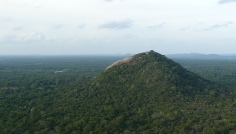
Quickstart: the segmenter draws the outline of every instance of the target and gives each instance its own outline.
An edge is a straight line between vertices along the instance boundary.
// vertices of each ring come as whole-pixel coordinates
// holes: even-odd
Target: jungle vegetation
[[[151,51],[148,53],[142,53],[135,55],[129,63],[115,66],[105,71],[106,67],[119,59],[123,59],[125,57],[117,56],[42,56],[24,57],[0,56],[0,133],[7,134],[21,133],[28,134],[34,133],[38,134],[45,133],[132,133],[204,133],[208,134],[219,133],[236,133],[236,80],[235,76],[236,72],[236,60],[210,59],[206,60],[198,59],[176,59],[172,60],[167,58],[163,55]]]

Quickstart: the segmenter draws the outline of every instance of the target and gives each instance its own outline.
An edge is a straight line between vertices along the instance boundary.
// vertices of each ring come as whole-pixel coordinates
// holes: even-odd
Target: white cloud
[[[34,32],[36,33],[33,33],[29,35],[22,38],[22,41],[25,42],[39,42],[44,40],[45,38],[44,34],[39,32]]]
[[[116,0],[104,0],[107,2],[111,2]],[[124,1],[122,0],[121,0],[119,1]]]
[[[13,34],[9,35],[5,35],[0,38],[0,42],[5,43],[12,43],[16,41],[17,41],[17,36]]]
[[[236,0],[220,0],[219,2],[220,4],[224,4],[229,3],[236,2]]]
[[[226,27],[227,27],[233,24],[230,20],[229,22],[227,22],[219,24],[215,24],[211,26],[210,26],[207,28],[203,29],[204,31],[208,31],[221,28]]]
[[[178,30],[179,31],[186,31],[191,29],[193,27],[191,26],[185,26],[187,27],[183,27]]]
[[[163,28],[166,24],[165,22],[162,23],[157,25],[149,26],[148,29],[156,30],[159,29]]]
[[[19,43],[34,42],[40,42],[44,40],[45,38],[44,34],[39,32],[34,32],[34,33],[26,35],[27,36],[22,36],[13,34],[9,35],[2,36],[0,39],[0,42],[5,43]]]
[[[196,31],[194,32],[199,31],[209,31],[217,29],[224,28],[231,26],[233,23],[234,22],[229,21],[224,23],[209,24],[203,23],[199,23],[195,25],[191,25],[184,27],[181,28],[177,31]]]
[[[10,17],[5,17],[7,18],[0,18],[0,21],[6,22],[10,22],[14,20]]]
[[[24,27],[22,26],[17,26],[12,29],[14,31],[22,31]]]
[[[122,21],[111,21],[103,24],[98,27],[98,28],[105,29],[113,29],[117,30],[126,29],[131,27],[133,22],[132,20],[126,20]]]
[[[58,25],[54,25],[53,28],[56,29],[60,29],[66,26],[62,24],[56,24]]]
[[[84,28],[88,25],[84,24],[81,24],[77,27],[80,29]]]

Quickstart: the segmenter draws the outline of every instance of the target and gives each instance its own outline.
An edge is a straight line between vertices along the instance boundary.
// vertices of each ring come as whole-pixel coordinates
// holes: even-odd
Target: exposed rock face
[[[105,71],[115,66],[127,63],[131,62],[134,57],[133,56],[131,57],[125,58],[121,60],[119,60],[115,62],[111,65],[106,68]]]
[[[115,66],[123,64],[127,64],[131,62],[132,60],[136,58],[141,58],[136,56],[138,56],[138,54],[135,55],[127,58],[126,58],[119,60],[115,62],[111,65],[106,68],[105,71],[106,71],[111,68]],[[154,53],[154,52],[152,49],[151,51],[144,53],[147,55],[150,53]]]

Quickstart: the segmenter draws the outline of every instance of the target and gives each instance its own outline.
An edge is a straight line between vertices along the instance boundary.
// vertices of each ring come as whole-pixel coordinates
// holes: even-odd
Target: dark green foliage
[[[204,78],[207,79],[211,80],[220,84],[235,87],[236,85],[236,59],[228,60],[230,59],[224,59],[226,60],[220,59],[211,59],[207,60],[195,59],[174,59],[174,60],[182,65],[182,66],[191,71],[194,72]]]
[[[121,57],[110,58],[98,57],[99,58],[84,57],[79,59],[75,58],[59,58],[45,59],[42,61],[43,65],[36,65],[39,61],[32,62],[27,60],[20,62],[16,65],[17,61],[1,64],[0,99],[0,133],[6,134],[13,133],[83,133],[186,133],[203,133],[207,134],[224,133],[235,133],[236,129],[236,95],[235,91],[225,86],[223,88],[219,85],[202,78],[191,72],[186,70],[176,63],[162,55],[152,51],[148,53],[142,53],[134,56],[133,60],[128,63],[115,66],[98,75],[107,66],[116,60]],[[71,70],[61,73],[54,73],[64,69]],[[22,64],[20,63],[30,63],[33,65]],[[96,75],[96,78],[90,78]],[[15,72],[12,71],[15,67]]]
[[[228,127],[226,122],[230,121],[234,122],[233,113],[231,116],[227,116],[222,117],[222,112],[231,113],[230,111],[224,111],[215,106],[219,103],[224,103],[219,107],[226,105],[225,96],[229,97],[230,93],[227,89],[221,91],[221,88],[207,80],[203,79],[195,74],[186,70],[176,63],[166,57],[154,52],[149,52],[148,54],[142,53],[134,56],[134,58],[128,63],[115,66],[99,75],[95,78],[87,82],[87,84],[80,87],[78,91],[80,102],[85,102],[81,107],[87,106],[86,112],[92,113],[96,116],[89,118],[93,121],[95,117],[101,117],[107,121],[107,128],[100,132],[108,131],[110,133],[118,132],[121,133],[125,130],[132,132],[163,133],[185,133],[189,132],[198,133],[203,133],[203,130],[209,127],[209,130],[214,130],[212,129],[218,125],[216,123],[218,120],[223,122],[224,129],[216,129],[221,133],[233,130],[235,125]],[[117,123],[111,127],[108,127],[115,122]],[[231,110],[236,108],[229,106]],[[100,119],[96,123],[101,124]],[[120,121],[115,120],[119,117]],[[85,113],[79,113],[85,116]],[[101,112],[97,112],[100,108]],[[229,101],[232,103],[233,99]],[[217,117],[214,115],[220,115]],[[95,108],[98,109],[94,111]]]

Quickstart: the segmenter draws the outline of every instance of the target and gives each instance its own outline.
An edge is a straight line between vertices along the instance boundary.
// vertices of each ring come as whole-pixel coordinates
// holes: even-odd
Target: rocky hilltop
[[[140,56],[140,54],[136,54],[136,55],[126,58],[119,60],[115,62],[111,65],[106,68],[105,71],[115,66],[117,66],[123,64],[128,64],[132,62],[134,60],[136,60],[142,57],[138,57]],[[152,50],[148,52],[145,52],[146,55],[149,55],[149,53],[154,53],[154,51]]]
[[[185,69],[177,63],[170,59],[152,50],[151,51],[137,54],[133,56],[123,59],[119,60],[115,62],[111,65],[107,67],[103,73],[97,77],[94,81],[101,83],[106,83],[106,85],[112,84],[113,86],[125,84],[127,89],[131,88],[144,88],[142,89],[151,88],[156,88],[161,86],[165,87],[165,91],[171,90],[178,91],[182,93],[187,93],[193,95],[197,92],[201,92],[210,82],[189,71]]]

